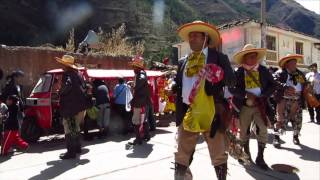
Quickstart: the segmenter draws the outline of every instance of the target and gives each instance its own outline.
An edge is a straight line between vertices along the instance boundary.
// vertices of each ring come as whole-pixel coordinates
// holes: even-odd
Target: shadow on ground
[[[29,180],[51,179],[53,179],[58,176],[80,165],[84,165],[90,162],[88,159],[81,159],[77,158],[79,159],[67,160],[58,160],[47,162],[48,168],[40,172],[39,174],[32,177]]]
[[[300,180],[299,176],[295,173],[282,173],[271,169],[267,171],[265,171],[261,169],[254,164],[252,164],[248,166],[244,166],[247,173],[255,179],[260,180],[296,180]]]
[[[302,144],[299,145],[301,149],[295,149],[286,147],[282,147],[280,148],[288,151],[291,151],[298,155],[299,155],[300,158],[304,160],[311,161],[319,162],[320,160],[320,150],[319,150],[312,148],[309,147]]]
[[[126,156],[129,158],[146,158],[150,155],[153,150],[153,146],[155,145],[151,144],[146,143],[148,144],[143,143],[142,145],[136,145],[134,146],[132,152]]]

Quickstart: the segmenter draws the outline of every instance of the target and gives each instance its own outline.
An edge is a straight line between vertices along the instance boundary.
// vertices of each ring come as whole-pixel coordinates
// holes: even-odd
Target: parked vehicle
[[[63,71],[62,69],[54,69],[56,70],[51,70],[41,75],[41,76],[28,98],[26,98],[26,102],[25,117],[22,124],[21,131],[22,137],[26,140],[30,142],[36,142],[41,136],[45,134],[49,134],[55,132],[63,132],[62,122],[59,111],[59,98],[58,94],[62,77]],[[134,76],[133,70],[114,70],[92,69],[87,69],[81,68],[80,71],[84,76],[87,82],[89,82],[95,79],[100,79],[105,81],[107,85],[110,90],[110,98],[112,95],[112,91],[114,87],[117,83],[120,76],[128,81],[133,80]],[[147,75],[151,84],[155,84],[157,78],[163,76],[163,73],[159,71],[147,71]],[[155,88],[153,88],[153,93],[155,93]]]

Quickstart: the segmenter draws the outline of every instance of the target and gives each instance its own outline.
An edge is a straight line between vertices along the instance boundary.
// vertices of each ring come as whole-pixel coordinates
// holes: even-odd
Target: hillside
[[[70,0],[66,1],[62,0],[0,0],[0,44],[13,45],[23,45],[38,46],[42,44],[49,43],[56,45],[64,45],[67,40],[68,34],[71,28],[75,27],[75,36],[76,44],[80,42],[85,36],[88,30],[91,29],[98,30],[99,26],[105,31],[109,31],[113,28],[125,23],[127,28],[127,35],[132,41],[145,39],[146,43],[147,55],[152,59],[158,59],[169,52],[170,45],[178,40],[175,33],[175,29],[180,25],[184,23],[199,19],[213,23],[220,24],[237,19],[243,19],[252,18],[259,19],[259,14],[260,0]],[[304,8],[293,0],[268,0],[267,9],[268,15],[267,22],[279,26],[288,27],[301,32],[318,37],[320,37],[320,16]]]

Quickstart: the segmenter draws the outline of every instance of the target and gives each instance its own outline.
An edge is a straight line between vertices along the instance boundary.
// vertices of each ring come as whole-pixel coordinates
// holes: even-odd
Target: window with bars
[[[299,54],[303,55],[303,43],[301,42],[296,42],[295,44],[296,50],[296,54]]]
[[[267,45],[267,49],[269,50],[276,51],[276,37],[272,36],[268,36],[270,35],[266,36]]]

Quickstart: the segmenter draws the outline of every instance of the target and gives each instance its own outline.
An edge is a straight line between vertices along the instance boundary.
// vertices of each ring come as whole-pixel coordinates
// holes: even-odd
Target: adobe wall
[[[68,52],[64,52],[66,51],[52,50],[47,48],[35,47],[22,47],[10,46],[0,47],[0,67],[4,72],[4,76],[10,74],[13,70],[20,69],[25,72],[25,77],[20,81],[24,86],[26,97],[31,92],[32,88],[38,80],[39,76],[43,73],[49,70],[63,67],[55,61],[55,57],[61,57]],[[130,57],[113,57],[101,55],[90,55],[86,56],[81,54],[73,53],[68,53],[76,58],[76,63],[82,64],[86,64],[86,67],[108,69],[128,69],[128,62],[130,59]],[[1,81],[1,87],[3,87],[5,80],[5,76]]]

